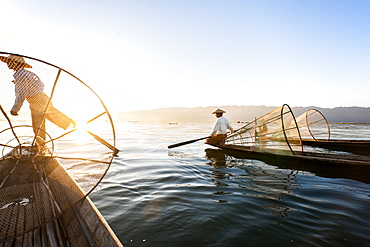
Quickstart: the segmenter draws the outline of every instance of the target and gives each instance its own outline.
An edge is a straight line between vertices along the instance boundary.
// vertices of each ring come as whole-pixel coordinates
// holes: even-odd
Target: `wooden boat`
[[[363,166],[359,165],[356,169],[350,162],[341,164],[336,162],[332,163],[328,163],[325,159],[319,159],[313,160],[308,154],[308,158],[291,155],[279,155],[268,152],[253,152],[253,151],[236,148],[229,146],[221,146],[218,148],[209,148],[205,150],[207,157],[211,158],[214,157],[218,160],[223,158],[228,160],[232,159],[253,160],[259,160],[265,163],[281,169],[289,169],[293,170],[313,173],[318,176],[332,178],[342,178],[354,180],[366,183],[370,183],[370,178],[369,174],[370,168],[367,166]],[[329,159],[330,162],[333,159]]]
[[[94,91],[74,75],[52,64],[36,59],[15,54],[0,52],[0,86],[2,90],[0,101],[0,246],[122,246],[117,237],[91,201],[88,196],[103,179],[119,150],[115,148],[115,132],[111,116],[104,104]],[[38,116],[24,106],[17,116],[11,116],[7,114],[13,104],[14,84],[30,79],[43,82],[45,88],[43,97],[47,102],[36,101],[33,107],[37,107]],[[20,77],[9,69],[15,64],[27,69]],[[66,127],[65,120],[70,121],[71,125]],[[34,121],[36,116],[39,121]]]
[[[256,159],[274,160],[276,162],[287,162],[299,164],[305,162],[318,164],[325,166],[366,171],[370,171],[370,157],[359,155],[336,152],[328,152],[325,150],[305,151],[303,145],[300,134],[299,128],[292,112],[289,106],[286,104],[258,118],[253,122],[247,124],[232,134],[228,136],[224,142],[212,145],[225,150],[241,152],[250,157]]]
[[[78,185],[55,158],[40,157],[33,161],[10,158],[0,161],[1,177],[0,223],[1,227],[0,236],[2,246],[122,246],[120,242],[100,213]]]
[[[313,140],[307,139],[302,139],[302,144],[304,145],[323,148],[331,150],[342,151],[350,152],[355,154],[366,155],[370,155],[370,140],[353,140],[339,139],[323,140],[317,139]]]
[[[355,169],[365,169],[370,171],[370,157],[361,155],[338,153],[312,152],[301,152],[297,151],[293,153],[289,151],[279,150],[273,150],[261,149],[257,147],[226,144],[221,145],[213,145],[213,146],[227,150],[242,152],[254,158],[260,158],[269,157],[279,161],[288,160],[295,163],[300,162],[308,162],[320,164],[325,165],[340,167],[349,167]]]

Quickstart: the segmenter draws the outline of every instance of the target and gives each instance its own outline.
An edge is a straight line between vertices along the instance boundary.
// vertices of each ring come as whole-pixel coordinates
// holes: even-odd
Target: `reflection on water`
[[[145,221],[155,221],[159,219],[161,215],[166,202],[163,200],[158,198],[147,202],[142,211],[142,216]]]
[[[246,190],[242,193],[248,196],[258,197],[275,201],[273,204],[260,206],[272,210],[274,215],[284,217],[290,212],[298,210],[283,205],[279,205],[276,201],[284,201],[283,199],[284,195],[290,194],[294,194],[294,192],[299,186],[295,180],[297,171],[293,170],[280,170],[270,167],[262,162],[245,159],[238,159],[224,153],[223,151],[215,149],[206,149],[206,157],[210,160],[209,164],[215,167],[211,169],[212,173],[212,180],[216,186],[230,186],[244,189]],[[223,191],[218,191],[213,194],[221,195],[228,194]],[[227,202],[227,200],[220,199],[219,202]]]
[[[205,150],[210,147],[200,142],[170,150],[166,146],[179,142],[198,138],[209,134],[214,124],[180,124],[176,125],[137,123],[116,124],[118,136],[117,148],[121,150],[120,157],[115,159],[109,172],[97,189],[90,196],[122,242],[126,247],[137,246],[203,246],[359,246],[367,246],[370,240],[370,185],[342,175],[338,173],[331,177],[333,169],[326,170],[322,167],[316,167],[315,170],[303,169],[299,166],[290,166],[231,156],[217,150]],[[354,133],[355,128],[350,125],[348,131]],[[342,125],[338,130],[345,131]]]

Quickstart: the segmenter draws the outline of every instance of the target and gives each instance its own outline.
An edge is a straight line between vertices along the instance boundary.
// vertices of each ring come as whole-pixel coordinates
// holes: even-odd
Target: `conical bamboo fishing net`
[[[254,149],[263,150],[269,152],[288,151],[293,153],[297,151],[302,151],[302,145],[299,130],[292,112],[288,105],[284,104],[284,105],[262,116],[255,119],[254,121],[250,122],[231,135],[225,140],[225,144],[254,147]]]
[[[326,119],[323,114],[319,111],[315,109],[310,109],[296,118],[297,125],[298,124],[301,136],[302,139],[309,140],[318,140],[316,139],[329,140],[330,138],[330,128],[328,123]]]
[[[28,232],[53,220],[70,209],[95,189],[107,172],[114,157],[118,151],[115,147],[115,132],[111,117],[106,107],[96,93],[82,81],[70,73],[58,67],[40,60],[8,53],[0,52],[0,111],[0,243],[6,239],[10,239]],[[18,112],[18,116],[12,116],[10,112],[15,102],[15,86],[27,96],[22,107]],[[13,68],[20,65],[24,69],[16,72]],[[40,94],[40,83],[36,81],[41,81],[44,87]]]

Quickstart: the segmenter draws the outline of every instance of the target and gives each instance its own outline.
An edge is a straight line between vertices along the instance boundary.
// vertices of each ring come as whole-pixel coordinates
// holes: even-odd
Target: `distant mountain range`
[[[215,122],[215,116],[211,113],[219,107],[210,106],[208,107],[182,108],[177,107],[175,108],[162,108],[150,110],[146,110],[126,112],[121,112],[115,117],[122,121],[150,121],[176,123],[181,122],[195,123],[200,122]],[[370,123],[370,107],[341,107],[331,108],[309,107],[291,107],[294,114],[297,117],[309,109],[315,109],[321,112],[326,118],[329,123]],[[240,106],[230,105],[220,107],[226,111],[224,115],[231,122],[247,122],[251,121],[255,118],[263,115],[277,108],[279,106]]]

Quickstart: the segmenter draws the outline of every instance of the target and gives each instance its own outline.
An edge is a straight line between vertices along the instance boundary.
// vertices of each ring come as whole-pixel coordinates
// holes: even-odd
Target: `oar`
[[[169,149],[185,145],[189,144],[205,139],[212,137],[210,136],[206,136],[208,137],[204,137],[197,139],[191,140],[179,143],[168,146]]]

